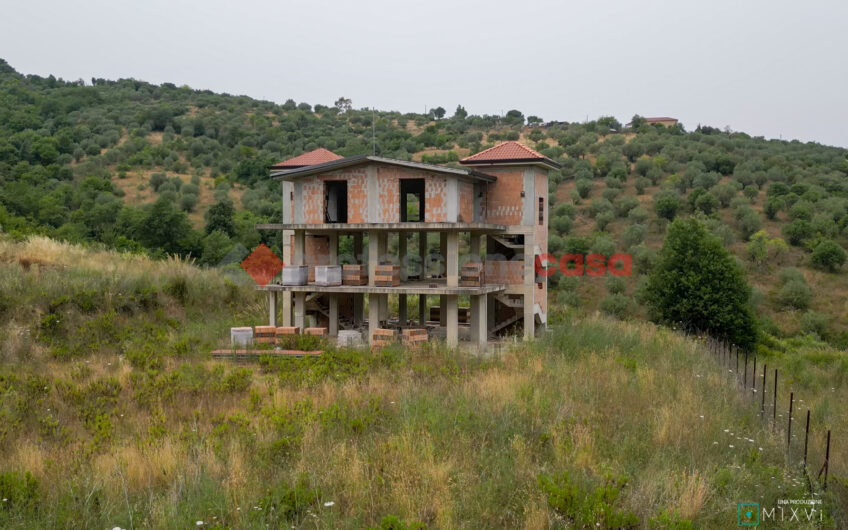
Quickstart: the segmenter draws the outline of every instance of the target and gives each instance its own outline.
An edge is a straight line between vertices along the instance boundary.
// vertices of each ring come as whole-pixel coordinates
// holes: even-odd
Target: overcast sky
[[[452,114],[458,103],[474,114],[498,114],[513,108],[551,120],[579,121],[612,114],[624,123],[634,114],[678,117],[690,131],[700,123],[776,138],[809,140],[848,147],[848,5],[845,0],[586,0],[582,1],[480,0],[273,1],[87,0],[0,0],[0,56],[21,72],[75,79],[132,77],[156,83],[167,82],[282,102],[288,99],[330,105],[341,95],[352,99],[354,106],[417,112],[440,105]]]

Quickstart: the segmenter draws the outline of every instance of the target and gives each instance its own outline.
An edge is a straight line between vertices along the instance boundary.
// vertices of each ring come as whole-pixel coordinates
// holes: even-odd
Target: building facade
[[[281,230],[285,265],[309,267],[307,285],[283,285],[279,282],[260,287],[268,293],[271,325],[276,325],[280,315],[284,326],[325,325],[332,337],[341,329],[367,329],[369,341],[379,329],[427,328],[429,338],[442,338],[453,347],[466,340],[481,348],[500,335],[521,333],[528,339],[547,323],[547,279],[536,274],[536,261],[547,252],[548,198],[548,171],[558,167],[552,160],[517,142],[506,142],[461,160],[458,168],[371,156],[340,157],[326,150],[314,151],[272,166],[271,177],[281,181],[283,200],[282,223],[258,225],[258,229]],[[324,265],[360,265],[367,268],[367,285],[317,285],[314,268]],[[394,265],[400,280],[388,285],[379,281],[379,267]],[[467,270],[480,271],[474,282],[466,279]]]

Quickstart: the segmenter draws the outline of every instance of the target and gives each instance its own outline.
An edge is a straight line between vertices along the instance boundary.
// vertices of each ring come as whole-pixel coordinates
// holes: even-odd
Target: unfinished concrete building
[[[367,330],[367,341],[374,343],[377,330],[426,329],[429,339],[442,338],[453,347],[466,340],[482,348],[502,334],[533,336],[547,321],[547,280],[536,273],[535,261],[547,251],[548,205],[548,170],[559,167],[552,160],[517,142],[506,142],[461,160],[458,168],[365,155],[344,158],[321,149],[272,166],[271,177],[282,182],[282,223],[257,225],[259,229],[282,230],[284,264],[308,273],[305,281],[284,285],[282,280],[260,287],[268,293],[271,325],[277,325],[280,307],[283,326],[325,325],[331,337],[343,329]],[[344,266],[345,281],[340,285],[321,281],[325,266]]]

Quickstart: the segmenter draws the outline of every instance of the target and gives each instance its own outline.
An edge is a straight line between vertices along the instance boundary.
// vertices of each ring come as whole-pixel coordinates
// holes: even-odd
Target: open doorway
[[[400,216],[401,222],[425,222],[425,183],[424,179],[402,179],[400,182]]]
[[[324,183],[325,217],[325,223],[347,223],[347,181],[327,181]]]

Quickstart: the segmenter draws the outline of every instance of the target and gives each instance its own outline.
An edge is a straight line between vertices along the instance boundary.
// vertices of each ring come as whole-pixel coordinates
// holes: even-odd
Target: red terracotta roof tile
[[[517,141],[507,141],[460,160],[460,164],[488,163],[492,162],[521,161],[540,160],[538,161],[554,164],[549,158]]]
[[[275,164],[271,166],[271,169],[293,169],[337,160],[343,157],[323,148],[319,148],[314,150]]]

